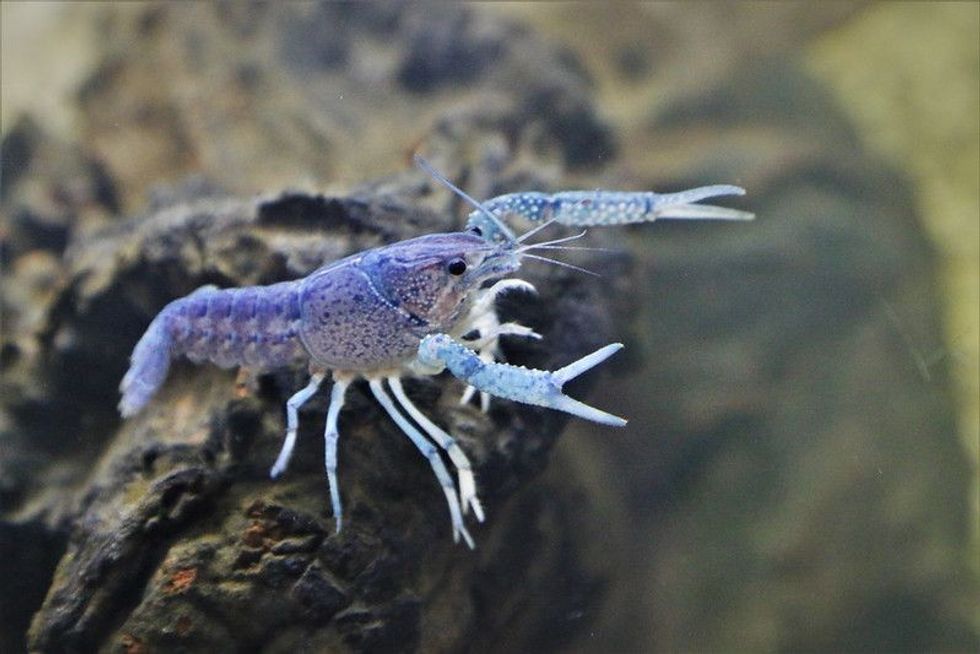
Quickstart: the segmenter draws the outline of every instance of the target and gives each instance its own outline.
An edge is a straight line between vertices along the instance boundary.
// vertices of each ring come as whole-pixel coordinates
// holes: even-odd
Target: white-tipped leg
[[[449,508],[453,529],[454,542],[458,542],[461,535],[471,549],[475,548],[475,543],[464,525],[456,489],[452,478],[439,455],[438,451],[396,408],[393,401],[384,388],[380,379],[374,379],[369,382],[372,392],[378,401],[403,432],[409,437],[419,450],[428,460],[445,494]]]
[[[470,317],[481,316],[487,313],[494,313],[493,309],[497,297],[502,294],[514,290],[518,290],[533,294],[537,294],[537,290],[531,283],[521,279],[502,279],[491,286],[480,294],[474,303],[470,312]]]
[[[419,347],[418,358],[421,366],[429,370],[448,368],[453,375],[481,391],[516,401],[561,410],[592,421],[613,426],[622,426],[626,424],[626,420],[585,404],[562,393],[564,383],[600,363],[622,348],[622,344],[611,344],[553,373],[498,363],[489,363],[481,359],[477,353],[456,342],[448,334],[436,334],[425,337]]]
[[[493,343],[493,349],[487,348],[479,350],[478,355],[481,360],[487,363],[493,363],[495,360],[496,340]],[[468,404],[475,394],[477,389],[469,385],[465,388],[460,400],[460,404],[464,405]],[[480,391],[480,407],[482,412],[486,414],[489,410],[491,396],[484,391]]]
[[[318,372],[311,377],[308,385],[290,397],[287,403],[287,433],[281,450],[276,461],[270,471],[270,477],[275,479],[285,471],[292,455],[296,440],[298,425],[298,410],[318,389],[323,380],[325,375]]]
[[[470,461],[453,437],[434,423],[417,408],[411,401],[406,394],[399,378],[391,375],[387,380],[397,400],[415,422],[441,447],[447,452],[457,471],[459,483],[459,490],[461,509],[465,516],[471,506],[475,516],[481,523],[484,519],[484,513],[477,495],[475,479]]]
[[[482,330],[479,337],[469,343],[471,346],[478,350],[489,350],[496,351],[499,338],[505,335],[509,335],[539,340],[543,338],[541,334],[526,326],[513,322],[506,322],[487,329],[484,334]]]
[[[467,405],[474,396],[476,392],[475,387],[467,385],[465,388],[463,393],[460,398],[459,403],[461,405]]]
[[[335,380],[331,392],[331,397],[326,420],[325,435],[325,466],[329,485],[332,508],[336,526],[336,533],[340,533],[342,526],[342,506],[337,475],[337,446],[339,435],[337,427],[338,417],[345,400],[345,394],[350,382],[345,380]]]

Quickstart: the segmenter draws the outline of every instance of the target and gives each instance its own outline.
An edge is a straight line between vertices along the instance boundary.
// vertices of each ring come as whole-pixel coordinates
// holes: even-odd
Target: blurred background
[[[975,3],[679,4],[490,4],[371,13],[295,5],[280,13],[237,2],[188,7],[139,4],[4,2],[2,10],[2,132],[3,340],[29,355],[66,247],[146,209],[160,186],[200,176],[242,196],[298,187],[335,192],[405,169],[414,146],[431,139],[445,117],[513,101],[558,116],[531,150],[541,179],[560,188],[658,189],[723,182],[744,185],[758,219],[752,232],[698,232],[670,227],[623,230],[642,284],[631,289],[634,322],[622,329],[635,358],[604,378],[591,400],[632,420],[624,434],[571,422],[542,476],[527,482],[545,488],[574,486],[591,527],[577,545],[597,579],[595,601],[551,624],[533,640],[494,634],[488,649],[519,650],[531,643],[553,651],[976,651],[978,630],[980,399],[980,5]],[[4,608],[4,644],[19,643],[46,590],[32,587],[23,596],[32,609]],[[396,46],[371,45],[384,32],[431,57],[403,63]],[[543,51],[563,95],[540,94]],[[21,500],[0,507],[9,525],[23,518]],[[61,549],[36,565],[51,572]],[[16,415],[0,424],[6,434],[18,430]],[[528,591],[531,605],[555,601]],[[527,68],[498,62],[524,56]],[[459,148],[477,158],[482,144]],[[509,52],[517,41],[538,46]]]

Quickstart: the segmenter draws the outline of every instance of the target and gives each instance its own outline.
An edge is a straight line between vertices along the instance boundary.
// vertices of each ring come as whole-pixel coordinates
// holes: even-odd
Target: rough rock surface
[[[708,48],[687,27],[715,20],[731,44],[741,42],[722,10],[665,15],[654,51],[622,49],[616,59],[622,78],[660,93],[638,119],[614,127],[598,117],[593,85],[574,56],[521,27],[469,8],[368,5],[214,4],[104,7],[85,15],[100,36],[97,64],[78,94],[80,141],[64,144],[27,118],[3,138],[3,343],[0,352],[0,573],[10,584],[0,599],[0,651],[583,651],[969,649],[977,644],[968,612],[976,583],[965,566],[967,465],[956,437],[945,364],[916,356],[941,348],[931,258],[901,178],[864,153],[825,95],[778,54]],[[116,389],[134,342],[163,304],[207,282],[229,287],[295,278],[347,253],[427,232],[457,228],[464,208],[407,162],[416,147],[478,198],[516,190],[602,187],[666,189],[726,180],[747,186],[759,220],[751,226],[657,225],[592,234],[593,243],[632,249],[570,260],[603,270],[602,280],[531,265],[524,272],[543,295],[502,302],[501,309],[545,333],[542,344],[506,343],[511,360],[552,369],[609,340],[626,340],[628,349],[609,364],[590,400],[632,418],[626,432],[592,429],[551,412],[497,402],[489,415],[455,405],[460,384],[447,378],[410,383],[409,394],[458,436],[474,461],[489,514],[474,554],[452,544],[444,503],[427,465],[357,386],[341,418],[341,485],[349,516],[341,536],[333,535],[322,465],[323,395],[303,408],[298,450],[287,476],[272,483],[266,477],[283,433],[283,403],[305,380],[301,369],[239,381],[229,372],[181,363],[145,413],[123,423],[115,413]],[[788,21],[815,30],[821,21]]]

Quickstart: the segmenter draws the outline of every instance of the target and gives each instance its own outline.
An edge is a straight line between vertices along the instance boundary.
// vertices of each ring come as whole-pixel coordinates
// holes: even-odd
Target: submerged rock
[[[14,585],[0,600],[0,650],[73,651],[620,651],[855,649],[969,649],[976,640],[963,609],[976,584],[965,565],[968,468],[957,440],[944,364],[916,354],[941,348],[930,253],[901,178],[864,153],[828,98],[794,64],[769,55],[707,61],[726,52],[683,37],[680,17],[634,24],[663,38],[623,75],[640,87],[681,66],[689,86],[665,92],[630,125],[601,121],[592,83],[577,59],[526,28],[470,8],[399,5],[216,4],[101,7],[83,15],[100,34],[96,66],[77,95],[81,143],[65,144],[26,120],[4,136],[1,249],[7,265],[0,295],[5,321],[0,363],[0,573]],[[124,422],[116,414],[117,388],[134,344],[160,307],[204,284],[244,286],[294,279],[349,253],[426,233],[459,229],[466,209],[407,161],[416,148],[478,198],[519,190],[606,187],[665,190],[714,182],[739,182],[751,191],[743,206],[760,216],[753,225],[659,225],[593,232],[590,239],[615,251],[564,259],[602,271],[601,280],[529,263],[522,272],[542,294],[501,299],[500,310],[545,334],[544,342],[506,341],[508,360],[551,370],[608,341],[625,340],[628,349],[593,376],[593,402],[632,419],[625,433],[594,428],[553,412],[500,401],[487,414],[456,404],[462,385],[447,376],[408,383],[413,400],[458,438],[475,465],[489,520],[475,530],[477,552],[453,545],[443,499],[426,463],[357,384],[341,416],[340,483],[349,519],[336,536],[322,466],[323,392],[301,411],[299,443],[288,474],[273,483],[267,476],[284,432],[284,401],[306,381],[301,368],[240,380],[226,370],[180,363],[144,413]],[[724,13],[701,7],[695,17],[732,29]]]

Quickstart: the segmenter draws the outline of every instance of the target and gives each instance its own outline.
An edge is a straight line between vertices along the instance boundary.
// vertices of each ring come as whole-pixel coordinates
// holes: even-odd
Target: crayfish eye
[[[452,275],[457,276],[461,275],[465,272],[467,267],[465,261],[459,258],[456,258],[449,261],[447,268],[448,272]]]
[[[482,236],[483,234],[482,229],[479,227],[474,227],[469,230],[472,232],[476,235],[478,236]]]

